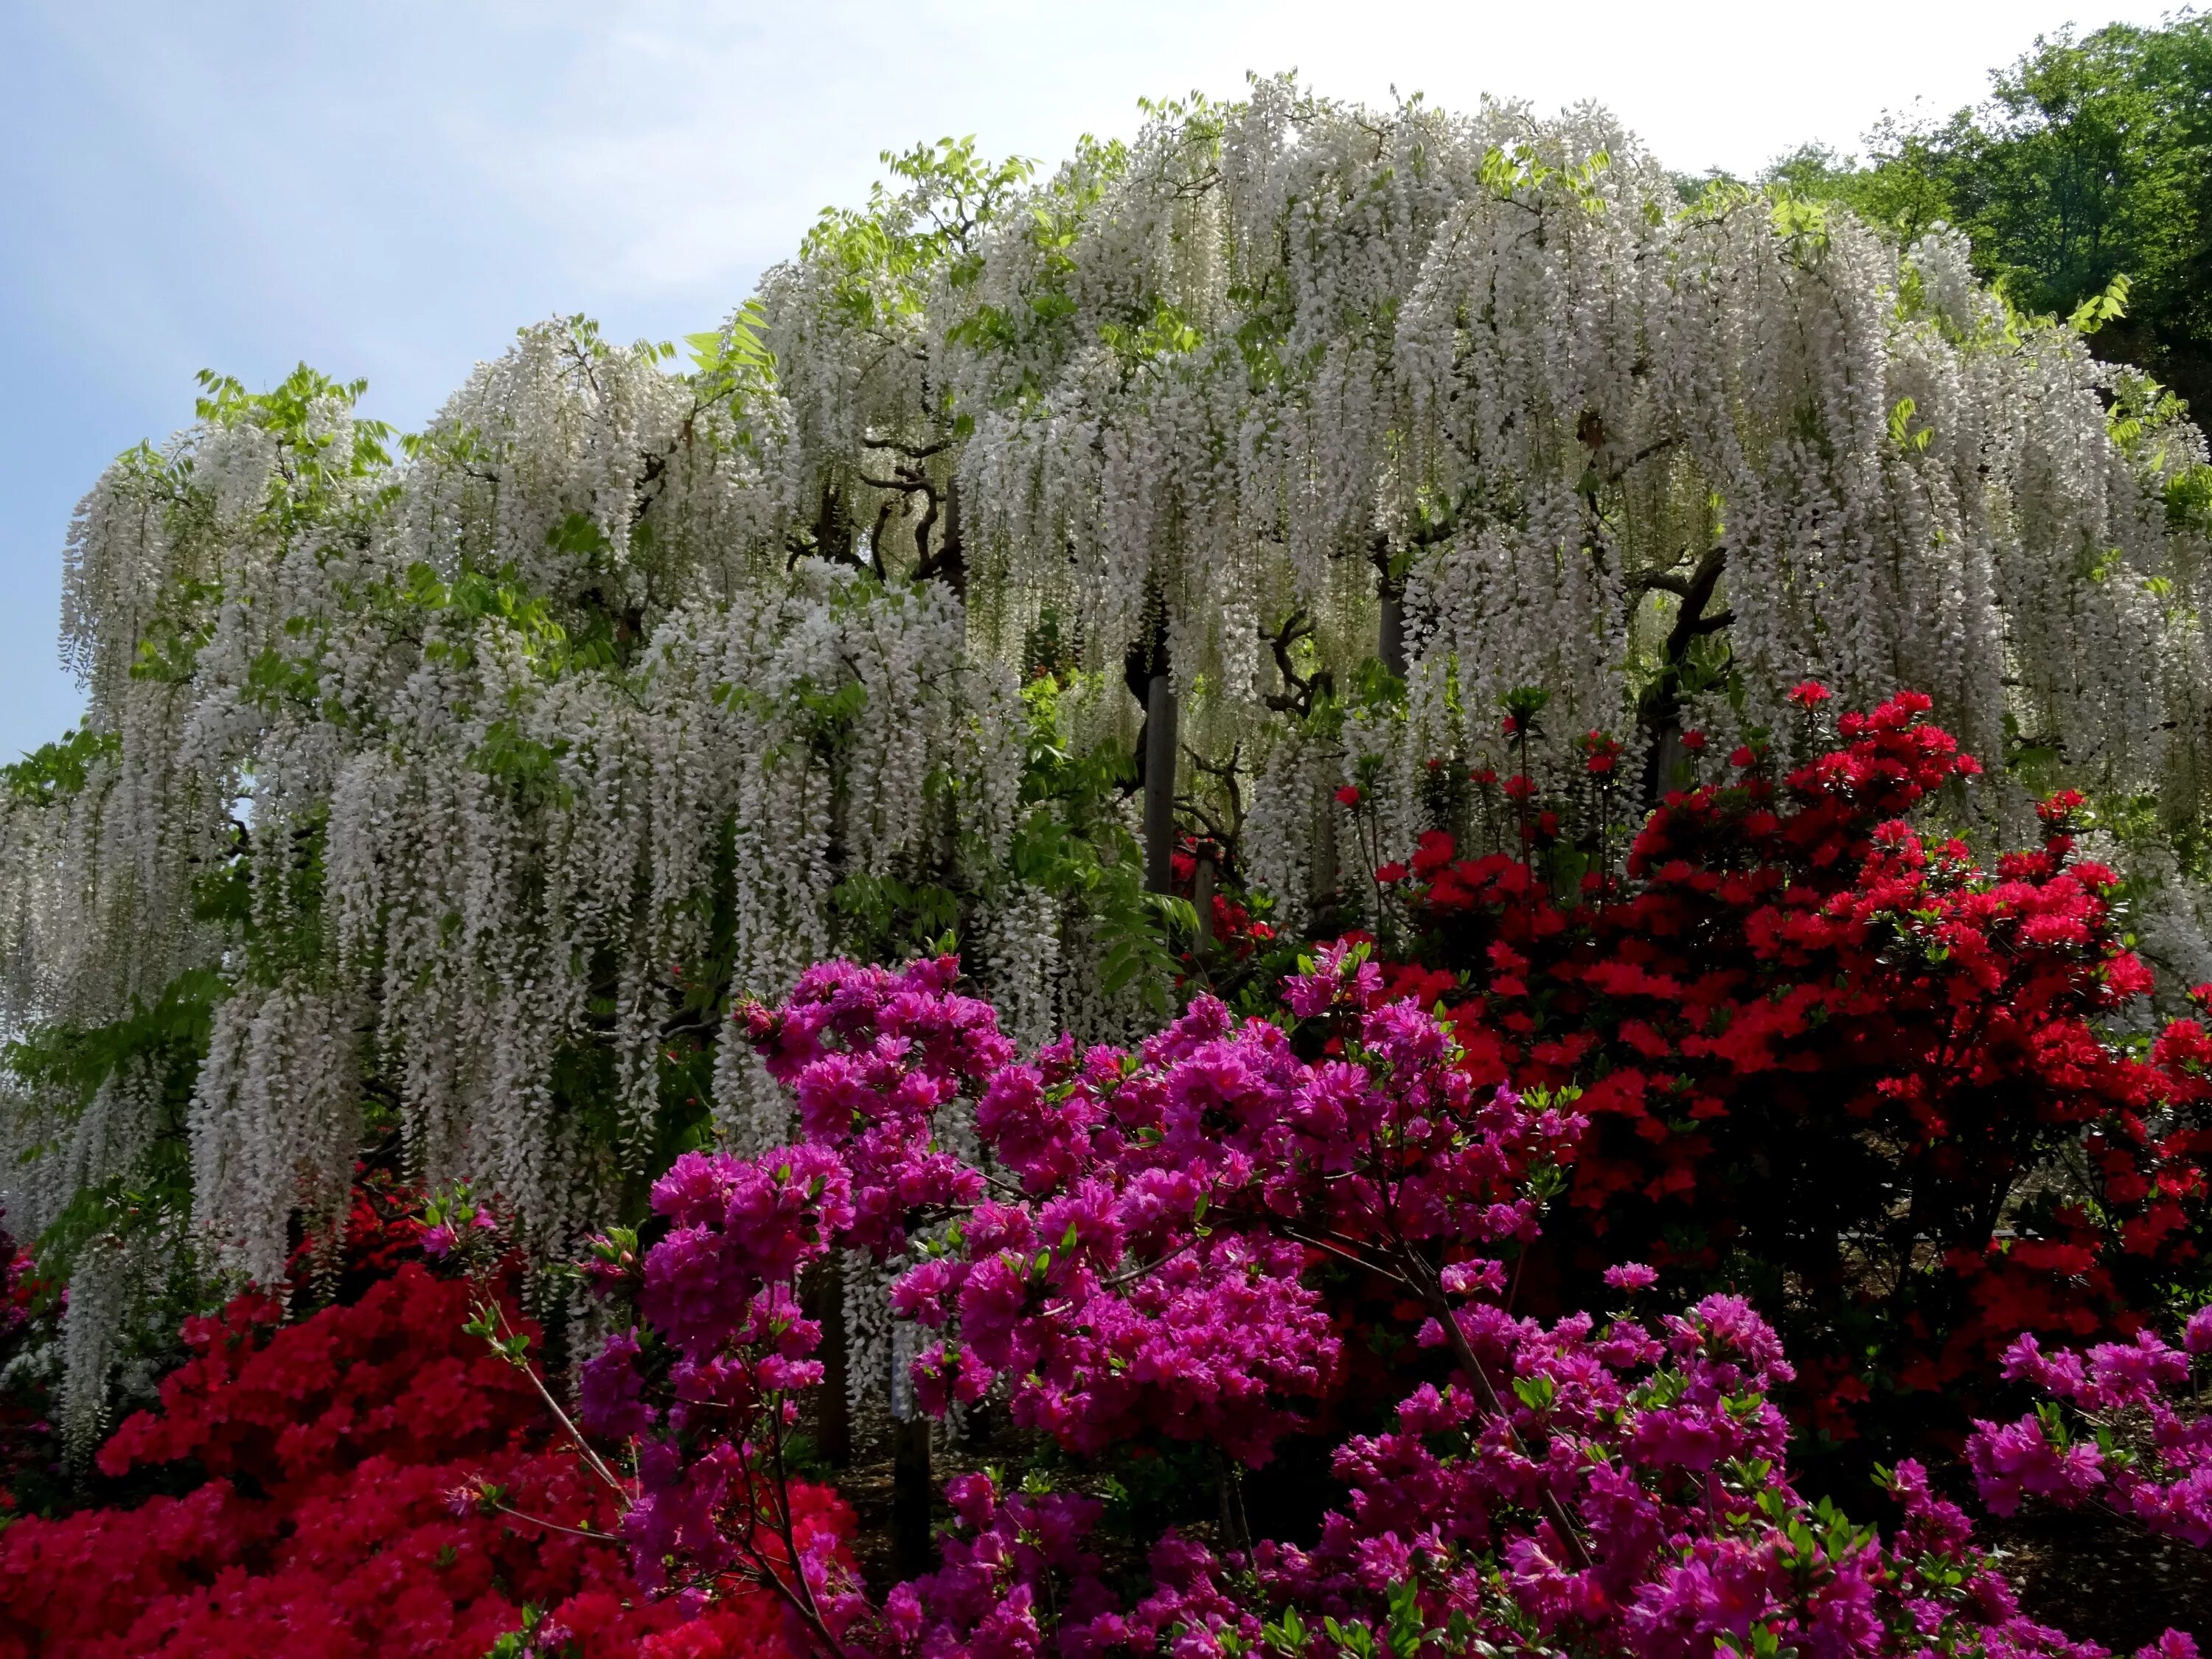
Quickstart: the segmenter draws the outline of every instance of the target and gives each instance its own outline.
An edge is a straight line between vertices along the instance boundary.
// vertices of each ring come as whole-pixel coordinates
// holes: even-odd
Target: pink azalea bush
[[[2046,1356],[2033,1334],[2021,1336],[2005,1357],[2006,1376],[2028,1383],[2044,1397],[2037,1409],[2007,1425],[1978,1419],[1965,1450],[1982,1499],[1996,1514],[2012,1516],[2027,1497],[2044,1498],[2066,1509],[2099,1499],[2157,1534],[2176,1537],[2199,1549],[2212,1546],[2212,1416],[2185,1409],[2175,1396],[2192,1385],[2194,1365],[2212,1352],[2212,1306],[2188,1319],[2178,1348],[2148,1328],[2130,1343],[2110,1343]]]
[[[653,1191],[668,1231],[647,1249],[630,1233],[598,1240],[592,1272],[637,1318],[585,1367],[586,1427],[635,1443],[641,1495],[622,1523],[641,1579],[697,1598],[746,1582],[782,1595],[824,1655],[929,1659],[1172,1653],[1179,1659],[1529,1652],[1678,1656],[2100,1655],[2026,1619],[1961,1512],[1908,1460],[1885,1477],[1900,1520],[1887,1534],[1792,1488],[1784,1419],[1768,1395],[1793,1374],[1772,1328],[1740,1297],[1713,1294],[1685,1309],[1650,1308],[1651,1270],[1622,1262],[1605,1277],[1619,1306],[1544,1322],[1510,1311],[1505,1255],[1534,1237],[1587,1128],[1571,1097],[1475,1085],[1449,1027],[1409,1000],[1389,1001],[1364,950],[1334,947],[1286,984],[1287,1018],[1238,1020],[1208,997],[1134,1051],[1056,1043],[1024,1060],[944,958],[894,970],[836,963],[811,969],[781,1007],[741,1010],[749,1036],[797,1101],[803,1140],[752,1158],[689,1153]],[[872,1596],[834,1553],[790,1538],[787,1467],[802,1399],[822,1382],[821,1330],[799,1298],[800,1274],[838,1248],[903,1261],[894,1305],[932,1335],[912,1374],[925,1411],[999,1401],[1015,1425],[1056,1452],[1018,1481],[986,1470],[948,1483],[953,1520],[936,1568]],[[1172,1528],[1151,1542],[1141,1589],[1109,1565],[1103,1504],[1083,1474],[1115,1445],[1205,1443],[1249,1470],[1340,1419],[1349,1300],[1380,1296],[1405,1329],[1404,1389],[1384,1423],[1339,1435],[1331,1465],[1342,1493],[1310,1541]],[[2092,1358],[2082,1386],[2115,1390],[2124,1373],[2172,1381],[2170,1362]],[[949,1151],[953,1114],[971,1112],[980,1164]],[[2194,1656],[2191,1638],[2172,1632],[2146,1654]]]

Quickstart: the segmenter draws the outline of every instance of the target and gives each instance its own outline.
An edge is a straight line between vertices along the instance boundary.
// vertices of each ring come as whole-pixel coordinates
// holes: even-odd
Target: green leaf
[[[2105,289],[2083,300],[2068,318],[2068,326],[2084,337],[2095,333],[2105,323],[2125,317],[2131,283],[2126,273],[2115,273]]]
[[[68,731],[61,738],[26,754],[21,761],[0,768],[0,786],[11,801],[27,805],[46,806],[82,792],[96,766],[120,754],[120,737],[114,732],[95,732],[88,728]]]

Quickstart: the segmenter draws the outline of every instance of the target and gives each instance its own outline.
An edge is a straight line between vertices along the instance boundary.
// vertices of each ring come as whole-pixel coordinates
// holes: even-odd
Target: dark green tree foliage
[[[2070,30],[2044,39],[2012,66],[1994,73],[1991,99],[1937,124],[1888,118],[1869,134],[1865,162],[1811,144],[1773,163],[1765,178],[1802,194],[1838,199],[1911,240],[1941,220],[1971,235],[1977,269],[2026,311],[2069,316],[2125,278],[2125,315],[2108,319],[2094,342],[2100,356],[2143,368],[2186,398],[2197,414],[2212,408],[2212,16],[2182,12],[2160,29],[2115,23],[2076,40]]]

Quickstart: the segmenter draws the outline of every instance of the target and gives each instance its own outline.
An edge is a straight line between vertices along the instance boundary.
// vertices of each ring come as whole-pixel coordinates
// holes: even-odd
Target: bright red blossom
[[[2070,857],[2075,794],[2045,803],[2045,845],[1984,872],[1960,842],[1924,843],[1907,814],[1933,792],[1978,769],[1911,694],[1838,721],[1844,742],[1776,784],[1755,775],[1669,797],[1635,841],[1622,890],[1565,909],[1514,854],[1459,860],[1427,839],[1417,856],[1420,972],[1443,969],[1455,1034],[1482,1079],[1579,1088],[1594,1129],[1577,1163],[1570,1212],[1547,1224],[1566,1284],[1585,1285],[1621,1250],[1692,1277],[1784,1273],[1804,1290],[1804,1323],[1790,1331],[1801,1366],[1887,1377],[1890,1389],[1808,1392],[1802,1409],[1841,1436],[1885,1411],[1912,1413],[1995,1384],[2000,1355],[2023,1328],[2077,1337],[2132,1331],[2131,1311],[2194,1255],[2207,1210],[2203,1164],[2212,1149],[2212,1042],[2195,1021],[2171,1025],[2144,1063],[2104,1042],[2097,1021],[2152,988],[2148,969],[2118,941],[2109,870]],[[2015,1215],[2016,1240],[2002,1247],[1974,1226],[2062,1145],[2087,1133],[2101,1188],[2098,1217],[2050,1202]],[[1911,1257],[1931,1225],[1942,1243],[1940,1272],[1901,1273],[1902,1292],[1861,1291],[1838,1237]],[[1828,1333],[1869,1320],[1886,1336],[1872,1371],[1863,1352],[1827,1352]]]
[[[676,1603],[647,1601],[618,1547],[449,1501],[455,1489],[488,1480],[505,1488],[509,1507],[570,1527],[614,1525],[612,1496],[547,1435],[551,1425],[529,1384],[464,1328],[471,1288],[408,1264],[361,1298],[278,1329],[274,1301],[250,1294],[185,1328],[192,1358],[162,1384],[162,1410],[131,1418],[98,1454],[111,1477],[145,1465],[196,1464],[208,1477],[183,1498],[154,1497],[133,1510],[86,1509],[57,1520],[21,1519],[0,1534],[0,1659],[65,1653],[79,1659],[147,1655],[333,1659],[478,1659],[502,1633],[519,1628],[524,1602],[544,1607],[576,1638],[582,1659],[683,1655],[687,1659],[787,1659],[781,1613],[757,1600],[692,1620]],[[850,1522],[830,1495],[808,1489],[808,1528],[836,1533]]]

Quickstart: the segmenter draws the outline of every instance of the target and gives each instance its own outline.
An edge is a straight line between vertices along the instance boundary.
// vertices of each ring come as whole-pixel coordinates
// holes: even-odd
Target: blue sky
[[[1589,98],[1613,107],[1671,167],[1746,171],[1809,138],[1848,149],[1885,109],[1945,111],[1981,98],[1990,70],[2066,22],[2155,21],[2163,7],[2018,0],[1800,4],[1640,3],[1266,4],[1241,0],[1122,0],[1108,6],[914,0],[908,3],[489,3],[374,0],[177,5],[171,0],[8,0],[0,8],[0,760],[57,736],[81,706],[55,655],[63,539],[73,505],[112,455],[189,417],[194,371],[210,366],[261,386],[303,360],[341,378],[367,377],[368,412],[412,427],[520,324],[557,313],[591,312],[617,337],[669,338],[714,325],[826,204],[863,198],[884,148],[973,131],[986,151],[1058,158],[1080,132],[1129,133],[1139,95],[1236,92],[1247,70],[1298,70],[1321,92],[1382,101],[1394,87],[1459,107],[1486,91],[1552,107]]]

